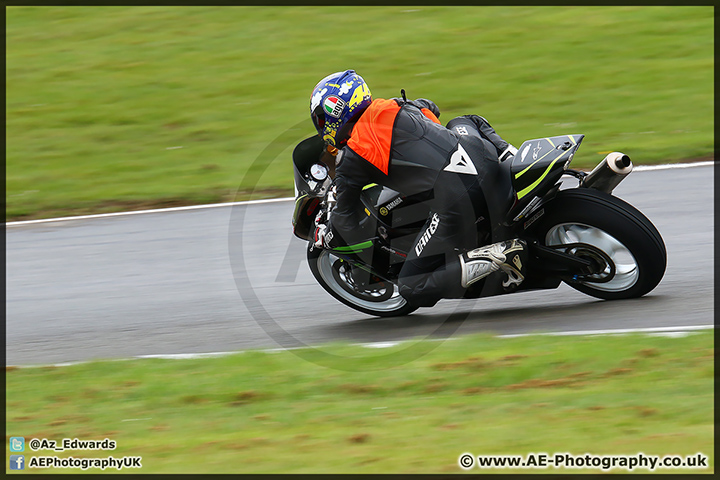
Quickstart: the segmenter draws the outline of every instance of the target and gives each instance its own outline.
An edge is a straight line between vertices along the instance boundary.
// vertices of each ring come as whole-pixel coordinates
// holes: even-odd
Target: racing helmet
[[[338,148],[347,140],[348,129],[343,130],[351,121],[362,113],[372,103],[372,97],[369,88],[362,77],[353,70],[348,70],[341,72],[336,72],[322,79],[315,87],[312,93],[310,107],[312,121],[318,133],[327,145]]]

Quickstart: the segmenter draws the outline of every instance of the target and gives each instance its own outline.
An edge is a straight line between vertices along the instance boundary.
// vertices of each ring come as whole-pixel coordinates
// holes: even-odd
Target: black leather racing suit
[[[376,232],[364,230],[361,226],[363,208],[360,199],[363,187],[372,183],[389,187],[405,196],[425,194],[430,211],[427,221],[415,240],[399,276],[400,294],[415,306],[433,306],[440,298],[460,298],[465,293],[460,284],[459,252],[478,247],[476,220],[486,209],[479,185],[476,166],[481,162],[495,162],[508,145],[481,116],[471,115],[454,118],[445,127],[434,122],[421,112],[424,107],[439,116],[438,108],[433,102],[423,99],[405,102],[401,99],[394,99],[400,106],[393,128],[389,162],[387,175],[347,146],[342,149],[336,169],[337,203],[332,213],[332,226],[335,238],[340,237],[348,245],[355,244],[374,236]]]

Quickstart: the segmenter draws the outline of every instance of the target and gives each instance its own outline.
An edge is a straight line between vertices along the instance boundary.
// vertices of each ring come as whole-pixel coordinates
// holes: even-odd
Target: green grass
[[[154,359],[98,362],[61,367],[9,368],[6,374],[7,421],[6,436],[59,440],[67,438],[116,440],[118,448],[111,452],[26,452],[27,457],[40,454],[77,457],[142,456],[143,473],[449,473],[462,472],[456,463],[461,452],[481,455],[559,453],[606,455],[691,455],[701,452],[708,456],[710,467],[695,473],[714,472],[714,347],[712,331],[677,338],[633,335],[584,337],[528,337],[503,339],[480,334],[443,342],[412,342],[387,349],[369,349],[343,344],[328,345],[319,350],[297,350],[272,353],[253,351],[209,359],[177,360]],[[336,355],[338,368],[325,367],[328,355]],[[415,346],[426,349],[426,354],[418,357]],[[531,470],[535,473],[556,473],[560,470]],[[591,469],[573,473],[601,473]]]
[[[292,195],[292,173],[289,158],[291,144],[313,133],[307,110],[312,87],[327,73],[354,67],[368,81],[375,97],[397,97],[402,86],[411,98],[430,97],[441,107],[443,122],[459,114],[477,113],[486,117],[504,138],[518,146],[524,139],[578,132],[587,136],[573,165],[590,168],[606,151],[623,150],[639,164],[707,158],[713,153],[713,7],[519,7],[9,7],[6,11],[6,218],[16,219],[146,207]],[[285,131],[271,156],[257,157]]]

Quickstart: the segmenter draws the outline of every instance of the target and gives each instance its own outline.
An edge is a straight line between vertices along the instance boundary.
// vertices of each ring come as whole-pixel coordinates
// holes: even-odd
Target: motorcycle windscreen
[[[315,135],[300,142],[295,148],[292,155],[294,164],[299,171],[307,171],[312,164],[317,162],[324,149],[324,141],[319,136]]]
[[[299,193],[307,193],[311,190],[307,183],[307,176],[311,166],[317,163],[323,163],[328,167],[331,178],[334,178],[335,159],[326,151],[324,142],[319,136],[315,135],[300,142],[295,148],[292,155],[293,160],[295,184],[296,188]]]

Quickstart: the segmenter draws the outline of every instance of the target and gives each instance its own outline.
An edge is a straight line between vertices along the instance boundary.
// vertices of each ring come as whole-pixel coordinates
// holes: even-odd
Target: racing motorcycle
[[[498,281],[487,280],[470,285],[463,298],[477,298],[529,290],[557,288],[562,281],[587,295],[608,300],[640,297],[654,289],[664,276],[667,258],[665,245],[659,231],[638,209],[612,194],[613,190],[633,169],[629,156],[619,152],[610,153],[589,173],[568,168],[585,135],[564,135],[525,141],[513,154],[496,162],[485,161],[477,170],[488,210],[477,219],[479,246],[516,238],[525,239],[529,251],[524,282],[509,293]],[[319,135],[301,141],[293,151],[296,198],[292,223],[295,236],[308,241],[307,260],[313,276],[328,293],[344,304],[366,314],[384,317],[408,315],[415,310],[398,292],[397,279],[408,252],[430,212],[420,196],[404,196],[386,187],[368,184],[361,193],[364,221],[374,222],[375,237],[363,243],[330,249],[317,248],[312,238],[318,217],[326,207],[334,176],[335,157],[326,152]],[[578,184],[567,189],[565,179]]]

